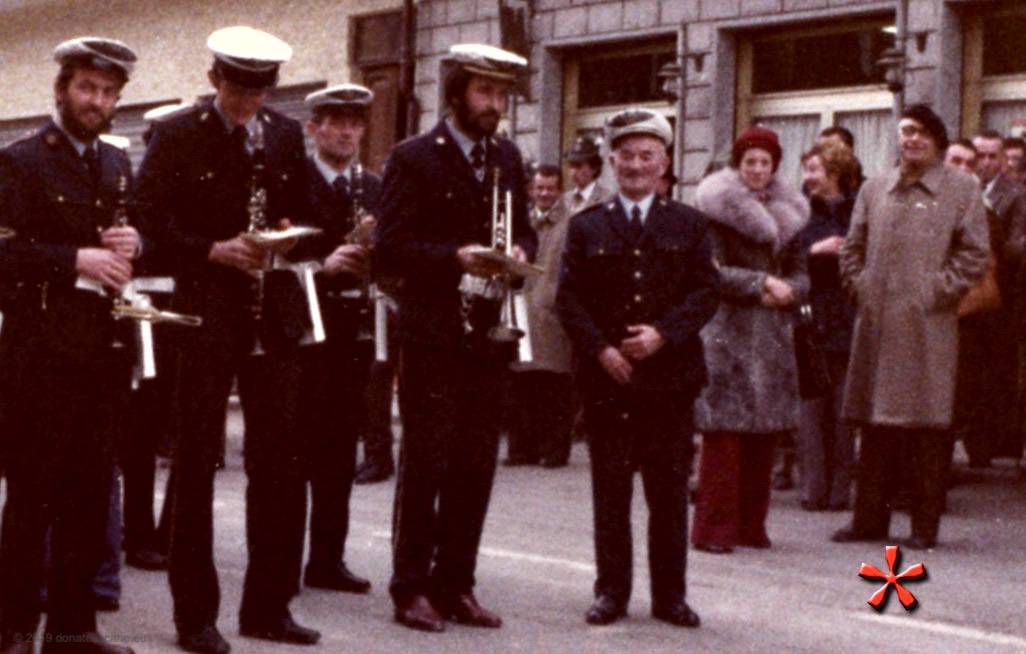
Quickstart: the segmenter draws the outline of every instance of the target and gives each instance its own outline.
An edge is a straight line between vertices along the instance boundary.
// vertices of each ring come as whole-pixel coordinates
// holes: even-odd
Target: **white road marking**
[[[575,560],[504,549],[488,547],[480,547],[479,552],[487,556],[534,563],[559,566],[590,574],[596,574],[595,565]],[[391,539],[391,532],[379,531],[374,531],[372,537],[382,539]]]
[[[1026,652],[1026,639],[998,632],[989,631],[941,622],[923,620],[916,618],[873,614],[860,612],[853,614],[855,618],[868,622],[913,629],[949,636],[954,636],[989,643],[989,644],[1016,647]]]

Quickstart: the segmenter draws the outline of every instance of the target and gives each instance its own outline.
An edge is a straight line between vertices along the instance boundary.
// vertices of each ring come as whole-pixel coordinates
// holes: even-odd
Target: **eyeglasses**
[[[908,138],[911,138],[917,136],[929,136],[929,132],[923,127],[917,124],[910,122],[899,123],[898,130],[901,136]]]

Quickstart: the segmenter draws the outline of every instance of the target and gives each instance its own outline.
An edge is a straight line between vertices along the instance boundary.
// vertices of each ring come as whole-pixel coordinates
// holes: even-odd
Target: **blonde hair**
[[[811,157],[819,157],[827,174],[837,179],[839,189],[843,194],[848,195],[857,188],[860,180],[860,169],[859,164],[852,151],[847,145],[832,139],[823,141],[814,145],[802,155],[800,160],[803,165]]]

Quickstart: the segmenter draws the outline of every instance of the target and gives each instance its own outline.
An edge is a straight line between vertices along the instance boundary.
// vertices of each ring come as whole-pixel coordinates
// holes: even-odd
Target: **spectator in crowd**
[[[816,142],[821,145],[826,143],[832,141],[839,145],[844,145],[850,149],[854,158],[855,148],[855,141],[853,133],[848,129],[842,126],[835,125],[826,128],[821,131]],[[851,173],[855,179],[849,183],[853,189],[853,194],[856,193],[861,185],[865,180],[861,163],[857,157],[855,157],[855,170]]]
[[[971,467],[987,467],[994,456],[1009,456],[1018,459],[1022,452],[1021,429],[1019,425],[1017,348],[1018,336],[1013,309],[1020,289],[1019,273],[1022,249],[1022,225],[1026,224],[1026,190],[1002,171],[1005,161],[1001,134],[995,131],[983,131],[973,139],[978,155],[977,175],[983,186],[983,202],[987,210],[992,258],[992,268],[983,282],[966,296],[960,309],[959,365],[955,416],[957,432],[961,435]]]
[[[782,154],[776,132],[755,126],[742,133],[732,148],[731,166],[704,179],[696,191],[697,206],[710,216],[714,259],[720,271],[722,300],[718,312],[702,333],[710,381],[695,404],[695,429],[703,434],[698,498],[692,538],[696,548],[715,553],[728,553],[737,545],[767,549],[771,544],[764,525],[768,511],[774,444],[780,434],[798,427],[798,386],[791,313],[807,292],[808,282],[799,235],[809,219],[809,205],[798,189],[789,187],[775,176]]]
[[[566,155],[566,159],[570,172],[572,187],[567,193],[567,202],[570,214],[577,213],[597,202],[603,190],[597,180],[601,174],[603,162],[600,152],[601,141],[597,138],[590,136],[583,136],[576,139],[570,151]]]
[[[950,143],[945,153],[944,162],[946,166],[963,172],[970,175],[975,175],[976,171],[978,156],[978,152],[973,142],[968,139],[960,138]]]
[[[574,412],[573,392],[571,378],[571,346],[555,312],[555,297],[569,216],[566,202],[560,202],[561,172],[556,165],[542,165],[537,168],[531,184],[533,205],[529,217],[539,241],[536,263],[544,268],[544,272],[525,281],[524,291],[527,302],[532,361],[520,363],[513,376],[514,418],[511,425],[508,452],[504,465],[540,464],[554,468],[566,465],[569,459]]]
[[[900,165],[866,182],[857,199],[848,236],[840,252],[843,284],[858,304],[843,407],[844,418],[862,427],[853,522],[833,535],[834,542],[887,540],[894,490],[901,474],[912,482],[912,535],[897,542],[911,548],[935,547],[944,495],[958,351],[957,308],[961,296],[984,275],[989,257],[987,226],[978,182],[960,172],[946,169],[940,162],[949,142],[942,120],[924,104],[906,108],[898,125]],[[894,452],[901,452],[905,466],[894,466]]]
[[[799,356],[799,377],[803,399],[798,437],[801,471],[801,506],[807,510],[846,510],[850,501],[851,469],[854,450],[854,433],[840,417],[844,378],[849,353],[854,312],[841,287],[838,263],[838,256],[848,230],[856,189],[857,162],[848,146],[829,139],[815,145],[802,156],[803,183],[809,195],[811,208],[810,222],[800,235],[803,251],[807,254],[810,285],[808,311],[803,311],[803,318],[812,318],[803,328],[802,337],[811,340],[803,356]]]
[[[1022,138],[1014,137],[1003,138],[1002,147],[1005,157],[1004,173],[1017,182],[1023,183],[1023,178],[1020,171],[1020,163],[1026,160],[1026,142]]]

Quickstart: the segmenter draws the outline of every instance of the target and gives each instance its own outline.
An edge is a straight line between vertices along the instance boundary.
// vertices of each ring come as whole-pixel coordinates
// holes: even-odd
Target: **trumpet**
[[[504,195],[503,210],[499,210],[499,175],[497,167],[494,174],[493,199],[492,248],[503,253],[508,257],[512,257],[513,253],[512,222],[513,222],[512,191],[507,189]],[[516,342],[527,334],[518,324],[513,290],[510,278],[507,274],[503,279],[503,302],[500,312],[500,322],[490,329],[488,335],[491,340],[503,343]]]

